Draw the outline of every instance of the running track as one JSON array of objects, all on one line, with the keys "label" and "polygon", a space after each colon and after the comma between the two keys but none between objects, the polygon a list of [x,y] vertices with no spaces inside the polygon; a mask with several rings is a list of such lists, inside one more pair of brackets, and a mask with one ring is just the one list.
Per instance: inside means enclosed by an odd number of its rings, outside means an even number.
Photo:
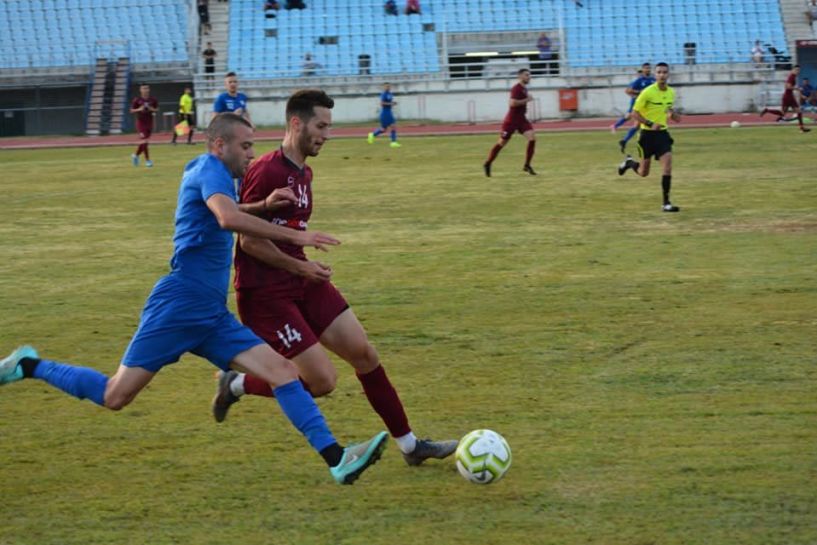
[{"label": "running track", "polygon": [[[81,147],[133,145],[137,139],[133,134],[107,136],[19,137],[0,138],[0,150],[25,149],[42,149],[64,147]],[[484,124],[420,125],[398,125],[399,136],[430,136],[453,135],[498,134],[500,129],[500,123]],[[745,126],[774,125],[774,116],[770,115],[763,119],[753,113],[732,113],[727,114],[692,115],[685,116],[680,124],[674,125],[673,128],[693,128],[726,127],[735,119]],[[562,132],[596,130],[608,130],[610,123],[615,120],[608,118],[577,119],[540,121],[534,124],[536,132]],[[333,138],[365,137],[368,129],[364,127],[339,127],[332,130]],[[259,131],[256,135],[256,140],[274,140],[283,138],[283,129]],[[168,142],[170,133],[157,133],[151,141],[154,145]],[[203,142],[203,135],[197,131],[194,141]]]}]

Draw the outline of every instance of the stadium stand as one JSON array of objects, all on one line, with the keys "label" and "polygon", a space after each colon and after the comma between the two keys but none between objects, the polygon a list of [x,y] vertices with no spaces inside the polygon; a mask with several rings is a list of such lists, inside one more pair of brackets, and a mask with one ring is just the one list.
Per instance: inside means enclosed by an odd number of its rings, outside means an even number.
[{"label": "stadium stand", "polygon": [[[345,2],[312,0],[305,11],[279,11],[276,18],[265,18],[257,0],[230,0],[229,68],[242,74],[244,79],[292,78],[302,75],[302,61],[308,52],[320,66],[316,75],[325,76],[438,73],[446,63],[445,34],[468,33],[497,39],[503,33],[554,31],[563,35],[565,66],[570,68],[632,66],[648,58],[663,59],[672,64],[706,64],[747,62],[750,48],[755,39],[774,46],[785,56],[787,44],[778,0],[687,0],[664,5],[660,15],[648,16],[649,39],[644,39],[643,25],[637,29],[633,24],[634,13],[651,13],[654,3],[647,0],[611,0],[584,3],[585,8],[576,8],[572,2],[551,1],[523,2],[516,0],[454,0],[442,2],[424,2],[422,15],[386,15],[379,0],[352,0]],[[519,44],[535,50],[533,43]]]},{"label": "stadium stand", "polygon": [[132,63],[176,63],[189,61],[188,45],[188,2],[184,0],[142,0],[138,2],[123,2],[119,0],[4,0],[0,5],[0,50],[13,53],[0,56],[0,69],[18,69],[72,67],[91,67],[99,56],[129,57]]}]

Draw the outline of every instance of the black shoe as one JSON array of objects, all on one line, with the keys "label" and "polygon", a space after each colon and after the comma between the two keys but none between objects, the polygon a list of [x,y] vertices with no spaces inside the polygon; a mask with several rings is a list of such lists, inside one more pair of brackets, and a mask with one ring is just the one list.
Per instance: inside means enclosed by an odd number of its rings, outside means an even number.
[{"label": "black shoe", "polygon": [[800,128],[801,132],[806,133],[811,131],[811,129],[810,128],[802,127]]},{"label": "black shoe", "polygon": [[626,153],[626,146],[627,142],[623,139],[618,142],[618,143],[622,154]]},{"label": "black shoe", "polygon": [[486,177],[491,177],[491,166],[489,163],[485,163],[483,166]]},{"label": "black shoe", "polygon": [[525,165],[523,168],[523,170],[531,175],[538,175],[530,165]]},{"label": "black shoe", "polygon": [[220,372],[216,394],[212,402],[212,412],[216,422],[223,422],[232,404],[237,402],[241,399],[232,393],[230,386],[232,382],[239,374],[235,371],[231,370],[227,372]]},{"label": "black shoe", "polygon": [[409,453],[403,453],[404,459],[409,466],[418,466],[424,461],[430,458],[442,459],[447,457],[454,453],[458,445],[458,441],[454,440],[436,442],[429,439],[417,440],[415,449]]},{"label": "black shoe", "polygon": [[630,168],[632,167],[634,162],[631,157],[632,156],[627,155],[622,163],[618,166],[618,174],[621,176]]},{"label": "black shoe", "polygon": [[678,212],[680,211],[680,207],[671,204],[671,203],[667,203],[663,205],[662,210],[664,212]]}]

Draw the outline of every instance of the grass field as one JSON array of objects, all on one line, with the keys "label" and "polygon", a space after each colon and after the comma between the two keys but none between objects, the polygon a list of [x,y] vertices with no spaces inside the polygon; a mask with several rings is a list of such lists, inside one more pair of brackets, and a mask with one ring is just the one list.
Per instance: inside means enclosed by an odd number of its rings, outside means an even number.
[{"label": "grass field", "polygon": [[[409,469],[392,442],[380,463],[352,487],[335,486],[324,466],[269,399],[245,399],[220,426],[209,416],[214,367],[192,356],[166,369],[132,405],[118,414],[75,400],[33,380],[0,389],[0,544],[397,544],[817,544],[817,180],[814,173],[814,137],[785,126],[759,129],[677,130],[673,201],[683,208],[680,214],[661,214],[659,172],[646,180],[614,173],[619,157],[614,138],[604,132],[539,135],[536,178],[521,173],[523,142],[515,138],[494,165],[494,178],[486,179],[480,166],[495,136],[406,139],[400,151],[358,140],[334,140],[315,161],[315,211],[310,227],[335,234],[345,242],[325,258],[379,350],[418,434],[448,439],[485,426],[504,434],[513,449],[515,463],[504,480],[487,487],[468,484],[449,460]],[[0,352],[28,341],[47,357],[114,372],[154,281],[167,270],[178,179],[184,163],[203,148],[153,146],[154,170],[130,167],[130,148],[0,152],[3,221],[0,225]],[[348,366],[341,364],[337,391],[319,402],[338,437],[349,442],[383,429]],[[259,153],[278,143],[262,142]]]}]

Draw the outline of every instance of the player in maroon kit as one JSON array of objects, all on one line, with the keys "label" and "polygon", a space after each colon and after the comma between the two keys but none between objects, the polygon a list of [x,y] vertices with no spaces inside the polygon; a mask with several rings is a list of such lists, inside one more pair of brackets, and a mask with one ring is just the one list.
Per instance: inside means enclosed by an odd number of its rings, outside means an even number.
[{"label": "player in maroon kit", "polygon": [[526,117],[527,104],[535,99],[528,94],[527,86],[531,78],[530,71],[524,67],[518,71],[518,82],[511,90],[509,102],[509,110],[503,122],[499,140],[490,151],[488,159],[483,165],[486,176],[491,177],[491,165],[501,150],[508,142],[516,131],[524,135],[528,142],[526,154],[526,159],[523,170],[532,175],[537,175],[530,164],[534,154],[536,138],[533,126]]},{"label": "player in maroon kit", "polygon": [[760,115],[761,117],[767,113],[771,113],[778,116],[777,122],[783,120],[786,113],[790,110],[796,112],[799,127],[802,132],[810,132],[810,129],[804,127],[800,105],[795,94],[797,88],[797,77],[800,71],[799,65],[795,65],[792,69],[787,79],[784,92],[782,96],[781,110],[765,108]]},{"label": "player in maroon kit", "polygon": [[[334,353],[352,365],[371,405],[384,421],[409,465],[418,465],[428,458],[445,458],[455,451],[458,441],[434,441],[417,439],[413,433],[401,402],[362,326],[347,302],[331,282],[332,269],[325,264],[307,259],[301,248],[292,245],[268,243],[265,239],[241,236],[236,250],[235,263],[236,272],[235,283],[239,313],[243,322],[278,352],[296,363],[302,381],[313,396],[327,395],[335,388],[337,373],[325,349]],[[262,217],[272,223],[306,231],[312,210],[312,170],[306,163],[307,158],[317,156],[329,136],[333,100],[321,90],[307,89],[293,93],[286,106],[287,129],[281,148],[262,156],[249,167],[241,184],[240,201],[246,203],[268,201],[268,197],[277,193],[279,206],[263,213]],[[221,374],[212,408],[216,421],[223,421],[230,407],[243,393],[271,397],[272,391],[266,382],[251,375],[229,372]]]},{"label": "player in maroon kit", "polygon": [[139,162],[139,155],[144,152],[145,158],[145,167],[152,167],[153,164],[149,157],[148,143],[153,129],[153,114],[158,111],[158,100],[150,95],[150,86],[147,84],[140,84],[140,96],[133,99],[129,112],[136,115],[136,130],[139,136],[139,144],[134,154],[132,154],[132,161],[134,166],[138,166]]}]

